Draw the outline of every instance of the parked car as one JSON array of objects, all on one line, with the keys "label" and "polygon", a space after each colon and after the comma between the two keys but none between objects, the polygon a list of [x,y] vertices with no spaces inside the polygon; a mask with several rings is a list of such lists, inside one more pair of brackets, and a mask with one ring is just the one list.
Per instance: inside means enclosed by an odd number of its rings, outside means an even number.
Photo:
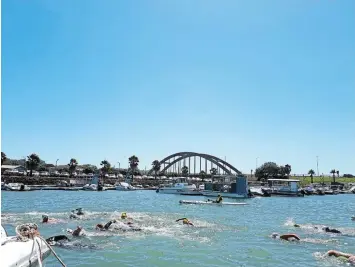
[{"label": "parked car", "polygon": [[37,177],[41,176],[40,175],[38,171],[33,171],[32,174],[32,176]]}]

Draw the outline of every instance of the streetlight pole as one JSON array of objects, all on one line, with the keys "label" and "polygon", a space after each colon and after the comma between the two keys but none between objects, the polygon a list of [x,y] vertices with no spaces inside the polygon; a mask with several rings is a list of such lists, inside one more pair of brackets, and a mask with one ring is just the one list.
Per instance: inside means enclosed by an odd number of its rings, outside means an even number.
[{"label": "streetlight pole", "polygon": [[318,158],[320,157],[316,156],[317,160],[317,175],[319,178],[319,167],[318,160],[319,162]]},{"label": "streetlight pole", "polygon": [[57,168],[57,163],[59,159],[57,159],[56,162],[56,170]]}]

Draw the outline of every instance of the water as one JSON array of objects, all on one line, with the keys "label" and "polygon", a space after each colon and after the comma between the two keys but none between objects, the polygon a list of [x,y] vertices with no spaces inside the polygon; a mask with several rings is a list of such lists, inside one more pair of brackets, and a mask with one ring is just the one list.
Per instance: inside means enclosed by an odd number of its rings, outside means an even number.
[{"label": "water", "polygon": [[[39,225],[42,236],[47,237],[66,233],[66,229],[82,225],[88,236],[77,238],[75,242],[97,246],[93,249],[87,248],[54,248],[58,254],[68,266],[224,266],[291,266],[347,266],[339,260],[322,256],[327,250],[334,249],[351,253],[355,253],[355,221],[351,221],[351,216],[355,216],[355,195],[315,196],[300,198],[275,197],[269,198],[257,198],[245,200],[249,205],[243,206],[183,205],[178,204],[179,199],[200,200],[205,198],[196,196],[182,196],[158,194],[153,191],[124,192],[120,191],[93,192],[77,191],[52,191],[6,192],[2,191],[2,213],[8,214],[2,218],[2,222],[9,234],[14,234],[14,227],[19,223],[34,222]],[[104,232],[96,232],[93,227],[98,223],[105,223],[111,219],[118,218],[122,211],[134,218],[135,224],[142,228],[142,232],[122,232],[115,230]],[[306,241],[298,243],[276,240],[269,237],[272,232],[286,233],[294,232]],[[343,231],[346,235],[327,234],[307,226],[307,224],[332,226]],[[88,214],[78,221],[68,219],[70,210],[81,206]],[[40,222],[43,212],[51,217],[61,219],[59,223],[42,225]],[[188,217],[197,227],[190,227],[174,222],[181,217]],[[58,266],[57,260],[52,255],[45,260],[45,266]],[[294,222],[306,225],[300,229],[292,226]]]}]

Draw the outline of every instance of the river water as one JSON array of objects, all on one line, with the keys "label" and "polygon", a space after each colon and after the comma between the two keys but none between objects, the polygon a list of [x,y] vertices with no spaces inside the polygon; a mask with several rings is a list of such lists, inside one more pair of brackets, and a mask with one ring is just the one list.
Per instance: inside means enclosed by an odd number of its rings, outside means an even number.
[{"label": "river water", "polygon": [[[93,192],[79,191],[47,191],[13,192],[1,191],[2,224],[9,234],[14,234],[14,227],[19,224],[29,222],[37,223],[42,236],[47,237],[66,233],[67,228],[73,229],[78,225],[84,226],[86,237],[74,238],[74,243],[88,246],[79,247],[55,248],[56,252],[68,266],[185,266],[331,266],[346,266],[346,264],[336,259],[323,256],[326,251],[333,249],[355,253],[355,221],[351,221],[351,216],[355,216],[355,195],[317,196],[309,196],[302,198],[275,197],[269,198],[258,198],[243,200],[250,205],[242,206],[182,205],[178,201],[182,199],[195,200],[204,200],[205,197],[158,194],[153,191],[124,192],[120,191]],[[126,212],[132,218],[135,225],[141,228],[141,232],[124,232],[115,229],[104,232],[97,232],[94,228],[97,223],[105,223],[111,219],[119,219],[121,212]],[[288,242],[270,238],[272,232],[285,233],[296,233],[302,238],[303,242]],[[311,227],[318,224],[340,229],[345,235],[329,234]],[[78,207],[82,207],[86,214],[81,220],[69,219],[70,210]],[[41,216],[44,212],[51,218],[61,219],[58,223],[41,224]],[[174,221],[185,216],[195,223],[194,227],[185,226]],[[58,266],[58,262],[52,255],[45,260],[45,266]],[[293,223],[305,225],[300,228],[293,228]]]}]

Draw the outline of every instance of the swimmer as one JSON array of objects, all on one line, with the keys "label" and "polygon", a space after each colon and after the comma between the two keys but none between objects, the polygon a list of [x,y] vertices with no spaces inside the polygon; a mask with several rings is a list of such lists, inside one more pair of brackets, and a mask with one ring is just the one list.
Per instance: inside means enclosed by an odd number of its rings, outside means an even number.
[{"label": "swimmer", "polygon": [[57,220],[55,219],[49,218],[48,215],[42,215],[42,223],[46,223],[57,222]]},{"label": "swimmer", "polygon": [[83,230],[82,226],[77,226],[77,229],[73,230],[69,229],[66,231],[70,233],[74,236],[79,236],[80,234],[83,235],[85,234],[81,233],[82,229]]},{"label": "swimmer", "polygon": [[345,253],[338,251],[334,250],[330,250],[325,254],[329,256],[342,257],[346,258],[349,263],[355,264],[355,255],[353,254]]},{"label": "swimmer", "polygon": [[355,220],[355,216],[352,216],[351,218],[354,222]]},{"label": "swimmer", "polygon": [[277,239],[279,238],[280,239],[288,241],[300,241],[300,238],[295,234],[287,234],[281,235],[277,233],[273,233],[271,236],[272,238]]},{"label": "swimmer", "polygon": [[194,226],[187,218],[181,218],[175,221],[177,222],[181,220],[183,220],[183,224],[185,225],[189,225]]},{"label": "swimmer", "polygon": [[104,225],[100,224],[97,224],[95,228],[97,230],[104,231],[108,230],[112,223],[116,223],[116,220],[112,220],[110,221]]},{"label": "swimmer", "polygon": [[75,242],[71,242],[71,241],[67,236],[63,235],[57,235],[59,236],[54,236],[47,239],[46,238],[47,243],[51,246],[57,246],[67,248],[86,248],[93,249],[98,247],[95,245],[88,245]]},{"label": "swimmer", "polygon": [[[338,229],[333,229],[328,227],[324,227],[320,228],[316,226],[312,227],[315,229],[320,229],[326,232],[332,233],[336,233],[341,234],[341,231],[337,230]],[[293,224],[295,225],[293,226],[298,228],[302,226],[298,224]]]},{"label": "swimmer", "polygon": [[128,217],[126,212],[124,212],[121,214],[121,218],[122,220],[129,219],[133,219],[130,217]]}]

